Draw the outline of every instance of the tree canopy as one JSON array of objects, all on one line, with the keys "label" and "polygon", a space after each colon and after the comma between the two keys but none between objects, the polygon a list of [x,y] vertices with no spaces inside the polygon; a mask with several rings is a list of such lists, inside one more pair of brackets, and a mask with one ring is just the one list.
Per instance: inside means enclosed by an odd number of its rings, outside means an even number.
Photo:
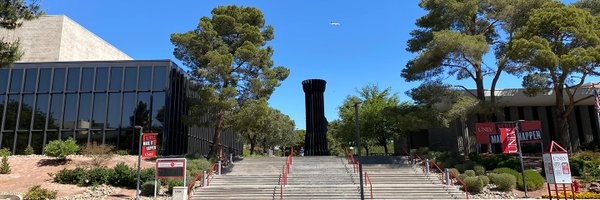
[{"label": "tree canopy", "polygon": [[220,139],[222,130],[231,127],[227,119],[249,99],[268,99],[274,90],[289,74],[289,70],[282,66],[275,67],[271,58],[275,50],[266,43],[274,39],[274,28],[270,25],[266,25],[263,13],[258,8],[231,6],[220,6],[212,10],[212,17],[205,16],[201,18],[196,29],[182,33],[175,33],[171,35],[171,42],[175,45],[174,56],[191,69],[191,73],[196,80],[198,85],[197,91],[199,98],[203,100],[195,102],[186,121],[192,125],[200,125],[201,119],[207,115],[211,118],[209,125],[215,128],[215,134],[212,147],[209,156],[214,157],[221,143]]}]

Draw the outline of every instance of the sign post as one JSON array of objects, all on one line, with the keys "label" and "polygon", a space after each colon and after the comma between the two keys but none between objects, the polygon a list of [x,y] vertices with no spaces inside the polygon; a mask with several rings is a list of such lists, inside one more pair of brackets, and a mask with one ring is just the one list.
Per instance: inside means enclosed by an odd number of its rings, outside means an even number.
[{"label": "sign post", "polygon": [[525,170],[523,161],[522,150],[521,146],[519,130],[520,128],[520,123],[521,122],[517,121],[515,127],[515,132],[516,132],[515,136],[517,144],[517,146],[520,162],[521,168],[521,172],[524,189],[524,194],[525,198],[528,198],[528,194],[525,174]]},{"label": "sign post", "polygon": [[142,143],[143,127],[141,126],[135,126],[135,129],[139,129],[139,139],[138,158],[137,174],[136,189],[136,200],[139,200],[140,198],[140,182],[141,164],[141,159],[142,151],[141,153],[142,147]]},{"label": "sign post", "polygon": [[[554,184],[557,199],[559,199],[559,193],[558,184],[563,184],[563,190],[565,198],[567,198],[567,192],[565,184],[571,185],[571,190],[573,190],[571,173],[570,168],[568,157],[568,152],[558,144],[552,141],[548,151],[543,154],[543,158],[545,171],[549,197],[552,199],[551,189],[550,184]],[[573,194],[573,199],[575,199],[575,194]]]},{"label": "sign post", "polygon": [[187,160],[184,158],[161,158],[156,160],[156,170],[155,188],[154,193],[156,198],[157,184],[157,180],[161,179],[170,178],[183,178],[185,187],[187,184],[186,176],[186,172]]}]

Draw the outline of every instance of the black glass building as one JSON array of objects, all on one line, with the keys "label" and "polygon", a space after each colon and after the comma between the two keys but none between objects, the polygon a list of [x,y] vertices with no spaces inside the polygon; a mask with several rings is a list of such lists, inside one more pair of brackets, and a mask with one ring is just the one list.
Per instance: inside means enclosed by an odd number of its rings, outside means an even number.
[{"label": "black glass building", "polygon": [[[135,132],[134,125],[144,126],[144,132],[158,132],[161,155],[179,155],[187,153],[207,154],[212,141],[213,129],[209,127],[187,127],[182,122],[182,118],[186,113],[188,107],[186,103],[193,93],[191,89],[193,84],[183,70],[169,60],[134,60],[132,61],[97,61],[16,63],[10,68],[0,69],[0,148],[7,147],[17,154],[21,154],[27,146],[31,146],[36,154],[41,154],[45,145],[50,141],[58,139],[75,138],[80,146],[93,142],[112,145],[121,150],[126,150],[136,155],[139,136]],[[222,135],[223,151],[241,153],[242,145],[238,142],[234,133],[228,131]]]}]

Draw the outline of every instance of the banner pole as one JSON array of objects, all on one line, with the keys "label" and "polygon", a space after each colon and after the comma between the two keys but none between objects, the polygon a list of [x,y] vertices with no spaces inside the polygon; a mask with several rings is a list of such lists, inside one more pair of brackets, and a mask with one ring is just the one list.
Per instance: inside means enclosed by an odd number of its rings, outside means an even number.
[{"label": "banner pole", "polygon": [[520,161],[521,168],[522,182],[523,180],[524,192],[525,198],[528,198],[527,186],[526,182],[525,171],[522,152],[521,143],[519,135],[520,131],[520,123],[521,122],[517,121],[515,127],[515,131],[518,148],[519,157]]}]

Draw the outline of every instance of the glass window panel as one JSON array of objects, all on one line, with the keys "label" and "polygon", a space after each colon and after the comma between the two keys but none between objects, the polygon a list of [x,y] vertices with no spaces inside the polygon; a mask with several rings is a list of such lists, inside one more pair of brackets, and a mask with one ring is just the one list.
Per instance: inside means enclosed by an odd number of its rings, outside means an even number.
[{"label": "glass window panel", "polygon": [[0,94],[2,94],[6,93],[8,84],[8,76],[9,70],[7,69],[0,69]]},{"label": "glass window panel", "polygon": [[0,148],[8,148],[12,153],[14,142],[14,137],[15,133],[13,132],[3,132],[2,135],[2,142]]},{"label": "glass window panel", "polygon": [[[108,96],[104,93],[96,93],[94,97],[93,110],[92,124],[92,128],[96,129],[100,129],[104,128],[104,124],[106,120],[106,96]],[[119,115],[114,115],[117,116]]]},{"label": "glass window panel", "polygon": [[29,130],[31,124],[32,118],[32,113],[34,106],[34,95],[23,95],[22,103],[21,108],[21,113],[19,117],[19,130]]},{"label": "glass window panel", "polygon": [[76,139],[77,143],[80,147],[84,146],[88,143],[89,131],[90,130],[79,130],[77,131],[76,132]]},{"label": "glass window panel", "polygon": [[58,69],[54,69],[54,77],[52,87],[52,91],[58,91],[62,92],[64,90],[65,76],[65,69],[63,68],[56,68]]},{"label": "glass window panel", "polygon": [[77,94],[67,94],[65,99],[64,110],[63,129],[71,129],[75,128],[76,120],[77,116]]},{"label": "glass window panel", "polygon": [[95,89],[97,92],[101,92],[106,90],[107,89],[108,79],[108,68],[97,68],[96,75],[95,79],[96,77]]},{"label": "glass window panel", "polygon": [[91,91],[93,87],[94,79],[94,68],[84,68],[82,71],[81,87],[81,91]]},{"label": "glass window panel", "polygon": [[[0,95],[0,126],[1,124],[2,123],[4,118],[3,117],[4,107],[5,101],[5,97],[7,96],[3,95]],[[0,139],[1,141],[1,137]]]},{"label": "glass window panel", "polygon": [[103,144],[103,139],[104,131],[100,130],[92,130],[91,133],[91,143],[102,144]]},{"label": "glass window panel", "polygon": [[161,91],[166,89],[166,80],[167,74],[166,67],[162,66],[158,67],[154,67],[154,76],[152,80],[153,82],[153,90],[157,91]]},{"label": "glass window panel", "polygon": [[46,117],[48,110],[48,103],[49,95],[47,94],[40,94],[37,99],[36,102],[36,107],[34,115],[34,125],[33,125],[35,130],[41,130],[45,128],[45,125],[47,117]]},{"label": "glass window panel", "polygon": [[80,74],[80,69],[78,68],[70,68],[68,69],[67,86],[67,91],[77,91],[79,87],[79,83],[80,79],[79,80]]},{"label": "glass window panel", "polygon": [[40,69],[39,79],[38,88],[38,92],[48,92],[50,87],[50,83],[52,70],[53,69],[47,68],[43,69]]},{"label": "glass window panel", "polygon": [[134,136],[132,127],[124,129],[122,129],[119,137],[119,145],[118,149],[121,150],[126,150],[132,154],[133,154],[132,149],[136,149],[134,147],[134,142],[133,138]]},{"label": "glass window panel", "polygon": [[43,143],[44,132],[42,131],[32,131],[31,136],[31,142],[30,146],[33,148],[34,152],[34,154],[40,155],[42,151]]},{"label": "glass window panel", "polygon": [[118,130],[109,130],[105,131],[105,144],[111,145],[116,147],[118,146],[119,132]]},{"label": "glass window panel", "polygon": [[119,93],[110,93],[109,95],[108,116],[111,116],[107,118],[107,128],[116,129],[120,127],[120,123],[121,119],[120,120],[121,112],[121,94]]},{"label": "glass window panel", "polygon": [[78,128],[87,129],[91,128],[91,102],[92,94],[88,93],[89,94],[82,94],[80,95],[79,108],[79,113]]},{"label": "glass window panel", "polygon": [[57,140],[59,139],[58,135],[59,136],[57,131],[47,131],[46,134],[46,142],[45,144],[49,143],[51,141]]},{"label": "glass window panel", "polygon": [[150,100],[151,96],[150,93],[139,93],[138,98],[138,102],[136,105],[135,112],[134,110],[135,116],[135,125],[139,125],[144,127],[144,129],[149,130],[150,120],[149,118],[151,117],[150,112],[150,105],[151,107]]},{"label": "glass window panel", "polygon": [[138,89],[141,90],[149,90],[151,89],[152,81],[152,67],[140,67],[139,72]]},{"label": "glass window panel", "polygon": [[164,125],[165,100],[165,93],[163,92],[155,92],[153,96],[152,103],[153,103],[152,108],[152,121],[152,131],[159,133],[163,133],[162,132]]},{"label": "glass window panel", "polygon": [[10,90],[9,91],[13,93],[19,92],[21,91],[21,87],[23,76],[23,70],[21,69],[13,69],[12,72],[11,79]]},{"label": "glass window panel", "polygon": [[48,129],[59,129],[60,125],[62,121],[62,110],[63,98],[63,94],[52,94],[51,99],[51,103],[49,116],[48,123]]},{"label": "glass window panel", "polygon": [[123,97],[122,115],[121,122],[122,127],[126,128],[135,126],[134,125],[134,117],[136,105],[136,94],[134,93],[125,93]]},{"label": "glass window panel", "polygon": [[62,131],[60,135],[61,139],[60,137],[61,140],[66,140],[70,138],[74,138],[74,132],[72,131]]},{"label": "glass window panel", "polygon": [[122,67],[113,67],[111,68],[110,81],[110,90],[121,90],[122,81],[123,69]]},{"label": "glass window panel", "polygon": [[126,69],[125,67],[124,86],[123,90],[130,90],[128,91],[134,90],[136,89],[137,77],[137,68],[135,67],[127,67]]},{"label": "glass window panel", "polygon": [[37,68],[33,69],[27,69],[26,72],[25,85],[23,91],[26,92],[34,92],[37,78]]},{"label": "glass window panel", "polygon": [[17,140],[16,153],[19,154],[23,154],[25,149],[28,145],[29,137],[29,133],[27,132],[17,132]]},{"label": "glass window panel", "polygon": [[6,116],[5,114],[6,119],[5,123],[4,130],[15,130],[17,119],[17,115],[19,106],[20,96],[18,95],[11,95],[8,97],[8,101],[6,107]]}]

